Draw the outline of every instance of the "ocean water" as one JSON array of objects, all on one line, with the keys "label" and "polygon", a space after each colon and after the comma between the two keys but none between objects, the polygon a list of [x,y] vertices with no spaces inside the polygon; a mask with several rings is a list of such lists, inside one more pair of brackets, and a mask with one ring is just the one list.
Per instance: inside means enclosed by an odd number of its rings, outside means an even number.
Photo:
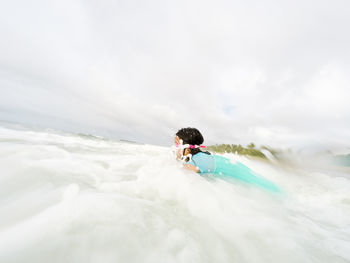
[{"label": "ocean water", "polygon": [[274,182],[283,190],[284,194],[277,195],[240,184],[204,177],[184,169],[174,160],[169,148],[108,140],[99,137],[51,131],[18,129],[0,126],[0,262],[12,263],[23,262],[100,262],[187,263],[221,262],[270,262],[350,262],[350,176],[345,170],[341,172],[330,169],[314,169],[255,161],[233,155],[225,155],[233,160],[241,161],[256,172]]}]

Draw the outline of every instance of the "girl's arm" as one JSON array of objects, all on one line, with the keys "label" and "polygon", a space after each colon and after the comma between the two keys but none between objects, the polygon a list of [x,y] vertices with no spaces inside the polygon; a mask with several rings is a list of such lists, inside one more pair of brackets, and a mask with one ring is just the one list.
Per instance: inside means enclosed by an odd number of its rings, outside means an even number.
[{"label": "girl's arm", "polygon": [[183,165],[186,169],[191,170],[197,173],[199,173],[199,169],[195,166],[191,164],[185,164]]}]

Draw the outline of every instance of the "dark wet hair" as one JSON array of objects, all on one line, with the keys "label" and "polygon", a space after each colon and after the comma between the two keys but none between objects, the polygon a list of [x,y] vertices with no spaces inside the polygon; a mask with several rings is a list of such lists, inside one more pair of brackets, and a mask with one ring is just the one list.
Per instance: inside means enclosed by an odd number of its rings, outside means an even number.
[{"label": "dark wet hair", "polygon": [[[187,128],[183,128],[179,130],[176,134],[179,138],[183,140],[183,144],[200,145],[204,142],[204,139],[202,135],[199,131],[198,129],[189,127]],[[203,152],[199,149],[201,148],[189,148],[190,152],[192,155],[192,156],[200,152]],[[209,154],[211,153],[207,152],[207,151],[203,153]]]}]

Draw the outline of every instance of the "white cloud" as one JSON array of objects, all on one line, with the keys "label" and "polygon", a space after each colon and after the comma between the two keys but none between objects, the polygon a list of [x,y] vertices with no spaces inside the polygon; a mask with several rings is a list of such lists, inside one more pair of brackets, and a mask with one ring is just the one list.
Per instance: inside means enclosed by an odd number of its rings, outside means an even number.
[{"label": "white cloud", "polygon": [[161,144],[172,143],[170,136],[183,126],[195,126],[202,130],[207,143],[226,142],[230,143],[254,141],[258,143],[277,145],[298,145],[310,142],[349,144],[350,119],[348,106],[350,77],[350,35],[346,34],[350,20],[346,11],[350,6],[347,1],[281,1],[277,3],[269,0],[244,2],[232,1],[102,1],[63,1],[52,3],[37,0],[33,2],[19,1],[6,2],[0,11],[0,33],[2,40],[0,44],[0,119],[65,129],[99,133],[104,135]]}]

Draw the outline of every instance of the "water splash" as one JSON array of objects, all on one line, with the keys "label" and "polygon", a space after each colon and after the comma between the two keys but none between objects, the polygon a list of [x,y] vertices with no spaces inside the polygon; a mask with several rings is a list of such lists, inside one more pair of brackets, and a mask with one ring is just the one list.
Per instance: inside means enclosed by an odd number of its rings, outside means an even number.
[{"label": "water splash", "polygon": [[226,182],[222,180],[209,180],[180,167],[169,153],[169,148],[147,145],[138,145],[109,140],[99,140],[85,136],[55,132],[11,129],[2,127],[0,131],[0,209],[2,213],[0,220],[0,262],[9,262],[207,262],[348,262],[350,258],[349,248],[350,236],[350,201],[349,197],[350,183],[347,178],[330,176],[329,170],[314,172],[299,168],[287,168],[266,162],[259,162],[232,155],[224,155],[232,160],[241,162],[268,179],[273,181],[288,192],[288,196],[280,198],[251,187]]}]

